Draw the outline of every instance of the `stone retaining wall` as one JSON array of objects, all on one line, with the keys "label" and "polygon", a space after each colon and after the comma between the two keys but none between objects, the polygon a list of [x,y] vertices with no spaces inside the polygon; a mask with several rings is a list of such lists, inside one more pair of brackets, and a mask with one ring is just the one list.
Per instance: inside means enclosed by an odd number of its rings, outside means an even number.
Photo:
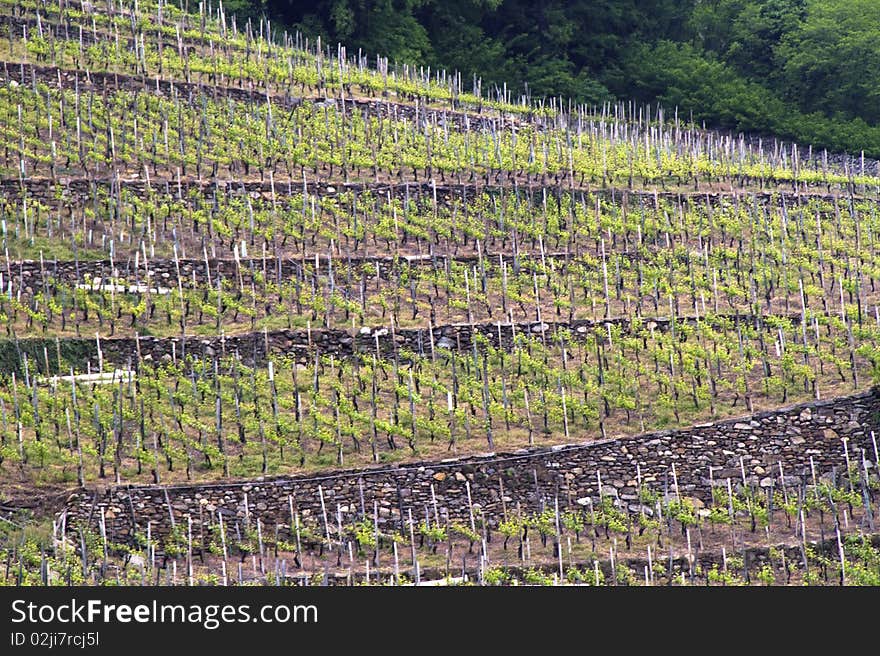
[{"label": "stone retaining wall", "polygon": [[[597,328],[603,331],[609,326],[617,326],[627,335],[632,329],[632,319],[625,317],[597,321],[577,320],[571,322],[447,324],[428,328],[391,330],[382,326],[364,326],[353,332],[340,329],[283,330],[225,335],[174,337],[117,337],[100,339],[68,337],[62,340],[66,352],[76,352],[76,371],[97,370],[100,361],[133,369],[143,360],[168,362],[190,355],[198,359],[237,355],[249,366],[265,364],[270,354],[292,356],[299,363],[313,362],[316,353],[344,358],[351,357],[355,353],[378,353],[385,358],[402,349],[427,357],[433,352],[437,358],[450,351],[470,352],[474,335],[480,335],[493,347],[511,351],[517,335],[529,335],[548,344],[558,343],[557,333],[563,332],[566,344],[586,339]],[[6,365],[15,368],[22,352],[42,364],[44,346],[50,361],[50,368],[56,369],[56,346],[53,340],[41,338],[24,338],[14,343],[9,340],[0,340],[0,352],[9,351],[14,357]],[[643,318],[647,329],[664,332],[670,329],[671,321],[665,317]],[[737,324],[754,324],[755,318],[750,315],[721,315],[720,320],[729,320]],[[799,314],[786,317],[796,324],[801,320]],[[696,322],[694,317],[679,317],[679,321]]]},{"label": "stone retaining wall", "polygon": [[[422,255],[337,257],[331,259],[324,255],[316,255],[304,258],[243,258],[238,261],[228,258],[190,259],[153,259],[146,265],[141,261],[112,262],[108,260],[56,261],[22,260],[0,264],[0,271],[6,280],[12,280],[15,290],[21,288],[26,297],[41,289],[43,284],[92,284],[97,289],[101,283],[125,284],[137,292],[136,285],[148,285],[154,290],[160,287],[176,290],[179,278],[184,289],[209,283],[214,287],[219,279],[242,283],[248,289],[257,272],[265,281],[282,283],[292,278],[309,281],[316,275],[326,276],[332,270],[336,278],[336,286],[354,291],[362,280],[366,283],[374,281],[377,273],[380,280],[390,280],[419,267],[445,271],[447,258],[460,265],[496,267],[500,258],[517,272],[521,267],[531,271],[540,261],[539,255],[496,253],[481,257],[474,255],[439,256]],[[574,258],[564,253],[545,253],[544,260],[566,261]],[[624,257],[636,258],[636,253],[621,253]],[[257,280],[258,287],[265,284]]]},{"label": "stone retaining wall", "polygon": [[812,482],[812,477],[838,476],[847,469],[847,454],[852,465],[862,465],[863,455],[872,476],[876,476],[876,457],[871,436],[880,423],[880,392],[872,390],[855,395],[795,406],[678,431],[664,431],[587,443],[388,467],[340,471],[322,475],[263,478],[213,485],[121,486],[100,490],[82,490],[71,496],[66,507],[68,529],[83,524],[97,530],[102,509],[108,535],[119,541],[131,540],[133,530],[145,533],[148,521],[153,535],[166,535],[173,524],[193,519],[194,531],[200,534],[222,514],[227,527],[259,517],[266,527],[289,526],[291,508],[322,533],[322,498],[332,533],[338,517],[349,523],[363,511],[371,517],[375,502],[380,522],[391,528],[411,511],[417,521],[436,508],[452,520],[468,521],[469,503],[493,525],[512,510],[533,511],[558,500],[560,507],[598,501],[600,492],[614,496],[620,504],[638,511],[638,482],[670,495],[676,479],[680,494],[710,501],[712,484],[743,484],[765,489],[780,484],[780,462],[788,485]]}]

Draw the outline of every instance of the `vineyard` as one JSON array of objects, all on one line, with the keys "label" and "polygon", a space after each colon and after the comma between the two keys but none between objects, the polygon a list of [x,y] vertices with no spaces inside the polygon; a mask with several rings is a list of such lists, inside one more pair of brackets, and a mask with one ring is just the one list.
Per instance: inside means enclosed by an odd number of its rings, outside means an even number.
[{"label": "vineyard", "polygon": [[455,74],[407,66],[275,30],[267,21],[242,23],[209,2],[183,10],[164,1],[0,0],[0,582],[7,584],[308,584],[333,579],[344,585],[438,580],[485,584],[878,585],[880,564],[874,515],[880,511],[877,442],[871,429],[835,443],[845,470],[765,472],[734,458],[743,473],[711,481],[708,499],[689,495],[671,478],[635,482],[629,503],[587,471],[596,493],[576,502],[550,492],[538,499],[508,498],[502,517],[483,514],[471,502],[461,518],[440,504],[396,508],[383,518],[370,498],[343,512],[320,499],[323,512],[304,516],[290,500],[289,518],[269,522],[245,501],[243,513],[196,518],[170,510],[170,529],[159,535],[148,521],[121,540],[109,533],[103,509],[79,527],[35,511],[45,497],[122,485],[219,484],[231,480],[314,474],[598,441],[711,422],[864,392],[880,377],[880,163],[784,143],[718,134],[687,123],[677,112],[629,104],[578,107],[561,98],[538,101]]}]

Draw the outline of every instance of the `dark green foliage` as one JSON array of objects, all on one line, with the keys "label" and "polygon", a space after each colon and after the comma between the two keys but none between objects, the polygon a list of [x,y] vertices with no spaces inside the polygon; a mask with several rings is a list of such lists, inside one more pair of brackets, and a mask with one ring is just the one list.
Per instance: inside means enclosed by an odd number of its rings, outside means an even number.
[{"label": "dark green foliage", "polygon": [[702,121],[711,126],[775,135],[818,147],[857,153],[862,150],[867,154],[880,155],[880,125],[870,125],[861,117],[850,118],[841,112],[834,118],[817,111],[806,113],[786,102],[765,86],[742,77],[731,66],[705,56],[689,45],[665,41],[652,46],[644,45],[629,54],[628,65],[633,74],[632,95],[646,102],[655,99],[667,107],[677,106],[690,112],[695,121]]},{"label": "dark green foliage", "polygon": [[[57,347],[54,339],[31,338],[22,340],[0,340],[0,378],[9,378],[13,372],[20,378],[25,375],[25,355],[27,359],[29,375],[46,375],[46,358],[48,358],[50,375],[67,374],[73,365],[77,370],[84,369],[87,361],[97,362],[97,344],[93,342],[84,342],[77,340],[60,340]],[[61,365],[59,368],[58,357],[59,349],[61,356]]]}]

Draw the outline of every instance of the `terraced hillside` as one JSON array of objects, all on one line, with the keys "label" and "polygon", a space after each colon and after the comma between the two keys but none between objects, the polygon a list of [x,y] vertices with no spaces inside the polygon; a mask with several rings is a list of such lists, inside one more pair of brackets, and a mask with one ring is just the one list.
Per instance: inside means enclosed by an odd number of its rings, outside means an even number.
[{"label": "terraced hillside", "polygon": [[723,136],[687,125],[674,113],[634,106],[576,107],[557,98],[537,105],[456,75],[415,69],[278,33],[268,23],[241,25],[214,6],[191,15],[165,3],[1,1],[0,6],[0,221],[3,255],[0,265],[0,473],[4,494],[14,501],[36,490],[100,484],[199,482],[512,450],[680,427],[867,389],[880,363],[880,167],[861,158],[836,158],[789,144]]}]

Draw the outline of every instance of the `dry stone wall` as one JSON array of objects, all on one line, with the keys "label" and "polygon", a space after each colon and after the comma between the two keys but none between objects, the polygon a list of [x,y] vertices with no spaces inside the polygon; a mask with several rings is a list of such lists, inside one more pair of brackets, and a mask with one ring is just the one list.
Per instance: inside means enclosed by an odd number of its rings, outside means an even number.
[{"label": "dry stone wall", "polygon": [[[356,353],[378,353],[388,358],[395,350],[404,349],[421,356],[441,357],[448,351],[470,352],[474,335],[479,335],[494,347],[509,351],[513,349],[516,336],[526,334],[550,344],[558,341],[561,331],[566,342],[586,339],[596,327],[617,326],[626,334],[634,325],[629,317],[598,320],[575,320],[570,322],[449,324],[427,328],[393,330],[383,326],[363,326],[352,332],[340,329],[296,329],[209,336],[161,337],[149,336],[100,338],[65,338],[62,342],[76,353],[76,369],[84,372],[89,364],[93,370],[102,362],[135,369],[142,360],[154,362],[175,360],[189,355],[199,359],[237,355],[247,365],[263,365],[270,355],[292,356],[298,363],[312,363],[316,353],[346,358]],[[8,347],[16,353],[26,353],[42,363],[43,347],[47,348],[51,369],[55,370],[55,343],[44,338],[26,338],[16,341],[0,340],[0,347]],[[670,329],[671,321],[665,317],[655,317],[644,321],[648,328],[663,332]],[[749,315],[728,315],[732,322],[751,323],[754,318]],[[796,324],[800,319],[799,315],[789,315],[789,319]],[[684,317],[677,320],[695,322],[695,318]]]},{"label": "dry stone wall", "polygon": [[741,486],[744,473],[747,485],[765,489],[780,484],[780,462],[788,486],[812,481],[812,476],[831,478],[846,471],[848,457],[852,465],[867,462],[870,475],[877,476],[873,437],[880,421],[880,392],[874,389],[852,396],[805,404],[682,430],[663,431],[601,441],[398,466],[341,471],[321,475],[266,478],[212,485],[120,486],[99,490],[81,490],[70,497],[66,510],[66,527],[88,526],[97,531],[102,513],[108,535],[118,541],[129,541],[137,531],[144,535],[149,521],[152,535],[167,535],[173,524],[191,520],[201,536],[221,513],[227,526],[260,518],[264,526],[289,526],[291,508],[322,533],[322,497],[329,523],[350,522],[363,512],[372,517],[375,502],[380,523],[392,528],[411,511],[417,519],[437,507],[452,520],[468,521],[469,504],[493,526],[511,510],[533,511],[558,500],[560,507],[598,501],[600,492],[614,496],[619,504],[638,511],[638,480],[661,493],[673,493],[673,466],[680,493],[709,502],[712,484]]}]

